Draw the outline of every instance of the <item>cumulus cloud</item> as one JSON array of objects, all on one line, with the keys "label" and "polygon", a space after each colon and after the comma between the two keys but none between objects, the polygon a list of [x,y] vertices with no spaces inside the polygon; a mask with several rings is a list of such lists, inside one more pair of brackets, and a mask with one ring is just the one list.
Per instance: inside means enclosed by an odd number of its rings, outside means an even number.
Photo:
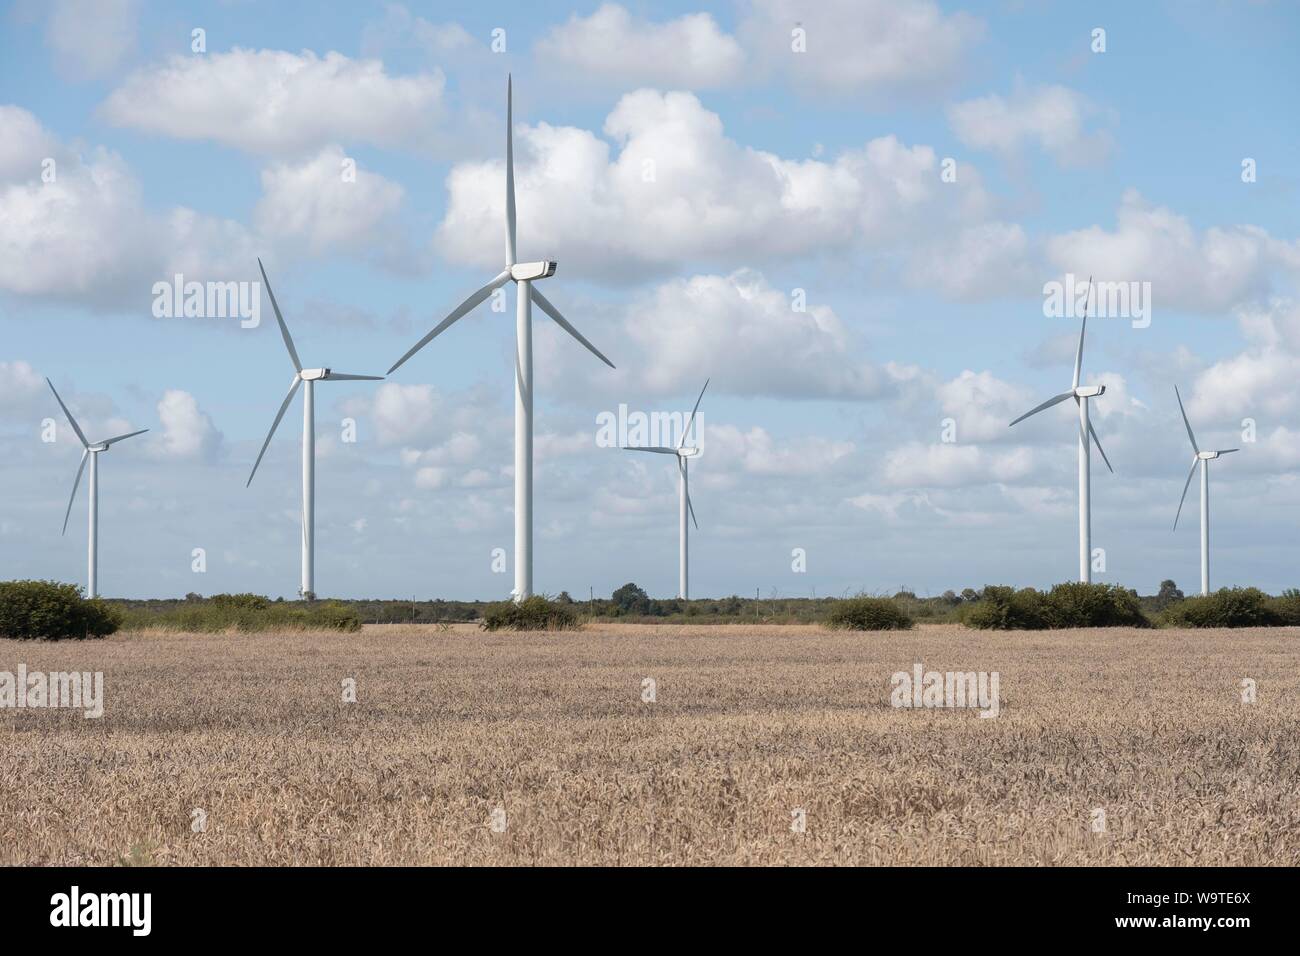
[{"label": "cumulus cloud", "polygon": [[896,487],[958,487],[981,483],[1014,481],[1028,476],[1033,471],[1034,461],[1029,449],[990,450],[976,445],[956,443],[925,444],[912,442],[891,450],[885,459],[884,476],[889,484]]},{"label": "cumulus cloud", "polygon": [[[846,95],[930,92],[943,87],[953,78],[969,49],[983,34],[983,22],[965,13],[945,14],[933,0],[822,0],[814,5],[798,0],[749,0],[741,19],[740,34],[749,53],[765,71],[786,76],[809,91]],[[805,52],[795,52],[795,30],[803,30]]]},{"label": "cumulus cloud", "polygon": [[140,5],[139,0],[56,0],[50,5],[46,31],[46,43],[54,55],[56,71],[79,80],[98,77],[112,72],[135,47]]},{"label": "cumulus cloud", "polygon": [[1054,85],[1031,87],[1019,83],[1009,98],[994,94],[953,104],[948,110],[949,123],[960,141],[973,148],[997,152],[1009,157],[1016,155],[1029,143],[1051,154],[1061,166],[1079,166],[1097,162],[1105,158],[1111,147],[1110,137],[1104,130],[1085,131],[1085,118],[1095,110],[1083,95],[1064,86]]},{"label": "cumulus cloud", "polygon": [[1180,308],[1201,312],[1217,312],[1267,296],[1278,277],[1288,277],[1293,285],[1300,272],[1300,242],[1275,239],[1263,229],[1252,225],[1214,226],[1198,232],[1184,216],[1145,201],[1135,189],[1124,192],[1113,231],[1097,225],[1050,237],[1047,242],[1048,259],[1061,270],[1080,275],[1094,275],[1098,281],[1151,282],[1151,307],[1154,317],[1164,308]]},{"label": "cumulus cloud", "polygon": [[378,174],[353,166],[353,175],[345,177],[345,165],[351,161],[339,146],[328,146],[313,158],[301,163],[287,162],[275,163],[263,171],[261,177],[263,195],[254,212],[254,220],[259,231],[268,237],[302,245],[315,254],[333,247],[353,246],[373,242],[379,229],[401,206],[404,194],[403,188]]},{"label": "cumulus cloud", "polygon": [[706,430],[707,457],[726,462],[728,468],[738,467],[750,474],[788,477],[822,475],[853,452],[853,442],[816,437],[802,437],[787,441],[776,439],[765,428],[754,426],[744,429],[728,424],[709,425]]},{"label": "cumulus cloud", "polygon": [[[521,249],[558,257],[564,270],[603,279],[637,277],[700,260],[755,263],[815,253],[836,252],[853,245],[892,250],[986,218],[992,205],[976,170],[967,167],[957,183],[940,182],[936,153],[928,146],[907,146],[891,135],[878,138],[829,160],[792,160],[741,145],[725,136],[721,119],[689,93],[640,90],[623,96],[604,124],[604,133],[619,146],[612,157],[610,144],[586,130],[541,124],[516,131],[516,167]],[[499,269],[501,224],[504,216],[503,161],[460,163],[449,173],[447,210],[435,236],[439,250],[452,261]]]},{"label": "cumulus cloud", "polygon": [[262,154],[300,154],[338,143],[395,147],[427,145],[443,105],[445,79],[440,71],[408,76],[390,76],[378,59],[355,60],[336,52],[325,53],[235,49],[229,52],[192,56],[173,55],[162,65],[134,71],[108,98],[102,108],[103,117],[117,125],[180,139],[213,141],[245,151]]},{"label": "cumulus cloud", "polygon": [[723,85],[738,80],[744,65],[744,53],[735,38],[725,33],[709,13],[694,13],[658,23],[635,15],[619,4],[605,3],[587,18],[575,14],[564,24],[553,28],[536,43],[535,55],[568,72],[576,70],[589,77],[625,84],[699,88]]},{"label": "cumulus cloud", "polygon": [[21,421],[31,414],[36,408],[43,395],[49,395],[43,379],[27,361],[18,359],[10,361],[0,361],[0,420]]},{"label": "cumulus cloud", "polygon": [[1254,417],[1263,429],[1279,418],[1292,418],[1300,413],[1300,379],[1295,372],[1300,366],[1300,305],[1294,300],[1277,299],[1261,306],[1241,309],[1238,313],[1238,322],[1249,345],[1241,352],[1213,363],[1197,376],[1190,394],[1184,393],[1189,413],[1196,423],[1235,425],[1244,417]]},{"label": "cumulus cloud", "polygon": [[193,395],[181,389],[167,389],[156,407],[162,427],[157,446],[159,453],[165,457],[189,459],[210,459],[216,456],[221,446],[223,437],[208,414],[202,411]]},{"label": "cumulus cloud", "polygon": [[865,399],[880,396],[889,388],[889,374],[856,356],[857,349],[846,327],[828,306],[811,302],[804,311],[794,311],[789,293],[772,287],[762,275],[751,270],[740,270],[727,276],[701,275],[660,284],[651,294],[630,305],[623,323],[644,387],[659,394],[697,387],[712,375],[714,388],[735,394],[796,398],[830,398]]},{"label": "cumulus cloud", "polygon": [[[0,289],[28,296],[39,296],[101,308],[148,308],[152,283],[179,270],[196,279],[209,275],[229,278],[243,275],[254,254],[247,231],[239,224],[202,215],[180,206],[159,214],[146,208],[139,183],[119,155],[99,148],[84,156],[58,144],[28,112],[13,107],[0,111],[0,142],[10,143],[5,165],[11,177],[0,182]],[[42,179],[43,150],[50,150],[56,160],[53,182]],[[14,139],[34,130],[40,131],[31,141]]]}]

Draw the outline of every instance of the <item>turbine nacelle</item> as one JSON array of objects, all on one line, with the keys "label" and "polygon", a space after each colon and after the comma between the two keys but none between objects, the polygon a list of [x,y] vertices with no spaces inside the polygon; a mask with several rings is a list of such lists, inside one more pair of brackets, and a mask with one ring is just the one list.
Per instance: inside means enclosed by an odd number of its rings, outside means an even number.
[{"label": "turbine nacelle", "polygon": [[299,378],[304,381],[309,381],[324,380],[329,378],[331,370],[328,368],[321,368],[317,369],[302,369],[299,373]]},{"label": "turbine nacelle", "polygon": [[702,452],[701,448],[691,446],[693,447],[681,447],[676,450],[677,455],[682,458],[694,458],[699,456]]},{"label": "turbine nacelle", "polygon": [[1080,386],[1073,389],[1074,396],[1078,398],[1086,398],[1097,397],[1105,393],[1106,385],[1095,385],[1093,386]]},{"label": "turbine nacelle", "polygon": [[1214,460],[1220,457],[1221,451],[1202,451],[1204,452],[1197,452],[1196,459],[1204,461]]},{"label": "turbine nacelle", "polygon": [[93,453],[97,453],[105,451],[109,448],[109,444],[106,442],[98,442],[100,443],[91,444],[86,447],[86,451]]},{"label": "turbine nacelle", "polygon": [[510,278],[514,281],[533,281],[550,277],[556,273],[557,261],[537,261],[537,262],[515,263],[509,266]]}]

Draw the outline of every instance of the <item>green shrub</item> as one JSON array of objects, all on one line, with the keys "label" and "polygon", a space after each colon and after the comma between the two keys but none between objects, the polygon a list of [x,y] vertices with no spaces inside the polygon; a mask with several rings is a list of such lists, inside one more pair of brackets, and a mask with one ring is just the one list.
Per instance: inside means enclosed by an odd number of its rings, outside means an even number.
[{"label": "green shrub", "polygon": [[1136,592],[1111,584],[1091,584],[1075,582],[1054,585],[1044,598],[1050,628],[1121,627],[1148,627],[1152,624],[1143,613]]},{"label": "green shrub", "polygon": [[561,603],[539,595],[534,595],[519,603],[511,601],[503,602],[490,606],[484,613],[482,627],[488,631],[505,630],[531,631],[536,630],[559,630],[574,629],[579,626],[577,615],[571,605]]},{"label": "green shrub", "polygon": [[355,632],[361,630],[361,621],[357,612],[352,608],[335,601],[326,601],[310,609],[306,615],[307,626],[346,632]]},{"label": "green shrub", "polygon": [[1277,623],[1284,626],[1300,626],[1300,590],[1294,589],[1288,589],[1283,591],[1281,595],[1271,600],[1271,606],[1277,618]]},{"label": "green shrub", "polygon": [[1001,630],[1044,629],[1050,625],[1043,595],[1030,587],[1018,591],[1008,586],[987,585],[978,600],[966,606],[962,618],[964,623],[971,628]]},{"label": "green shrub", "polygon": [[891,599],[859,596],[836,601],[832,606],[826,620],[827,627],[866,631],[905,630],[913,628],[913,620]]},{"label": "green shrub", "polygon": [[47,640],[101,638],[116,631],[122,622],[121,612],[101,601],[84,599],[80,586],[49,581],[23,580],[0,582],[0,637],[18,639]]},{"label": "green shrub", "polygon": [[1300,598],[1272,598],[1255,587],[1222,589],[1205,596],[1190,597],[1167,608],[1162,615],[1162,623],[1176,627],[1207,628],[1227,628],[1273,626],[1286,623],[1284,617],[1295,604],[1300,604]]},{"label": "green shrub", "polygon": [[361,619],[356,610],[339,602],[292,602],[274,601],[257,594],[218,594],[206,600],[187,601],[161,613],[137,611],[127,615],[128,625],[134,628],[160,627],[164,629],[191,632],[222,632],[233,630],[244,632],[321,629],[354,632],[361,629]]}]

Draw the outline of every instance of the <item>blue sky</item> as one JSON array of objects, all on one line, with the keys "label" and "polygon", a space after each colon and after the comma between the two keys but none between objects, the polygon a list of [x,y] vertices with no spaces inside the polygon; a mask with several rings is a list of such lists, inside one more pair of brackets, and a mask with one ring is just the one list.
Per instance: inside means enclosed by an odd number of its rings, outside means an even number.
[{"label": "blue sky", "polygon": [[[42,419],[58,417],[44,375],[95,428],[151,427],[101,462],[101,581],[105,594],[142,597],[241,589],[291,595],[297,586],[299,405],[290,412],[249,490],[243,481],[292,373],[267,303],[255,330],[225,318],[152,318],[152,284],[180,271],[196,282],[254,280],[261,254],[305,363],[379,375],[463,297],[499,270],[505,74],[515,74],[521,256],[560,261],[545,292],[620,368],[613,374],[537,315],[537,588],[604,593],[630,579],[667,596],[677,581],[673,470],[595,444],[595,416],[623,404],[646,411],[687,409],[706,376],[704,457],[691,475],[701,531],[692,538],[693,592],[801,594],[1051,583],[1074,575],[1075,467],[1068,416],[1041,416],[1008,432],[1004,423],[1067,385],[1076,323],[1043,315],[1043,284],[1067,273],[1151,285],[1151,325],[1104,317],[1091,324],[1084,374],[1109,386],[1093,416],[1117,475],[1093,469],[1094,544],[1106,548],[1106,579],[1151,591],[1166,576],[1190,588],[1199,572],[1195,520],[1169,528],[1190,456],[1172,395],[1179,383],[1203,444],[1242,445],[1242,421],[1254,420],[1257,440],[1213,470],[1214,583],[1292,587],[1300,426],[1297,198],[1300,134],[1292,117],[1300,15],[1291,4],[848,3],[578,4],[567,10],[512,4],[153,4],[15,3],[0,18],[0,454],[0,575],[84,580],[85,487],[65,537],[58,534],[78,455],[69,435],[41,442]],[[341,596],[500,597],[512,580],[491,570],[492,548],[511,549],[511,316],[479,308],[379,387],[327,382],[318,392],[318,591]],[[344,417],[357,420],[358,442],[339,441]],[[791,571],[791,549],[807,551],[808,572]],[[358,181],[341,182],[340,160],[355,160]],[[206,549],[207,572],[191,571],[193,548]],[[806,53],[789,49],[794,28],[806,31]],[[206,52],[191,51],[193,29],[206,30]],[[941,441],[943,419],[955,420],[957,442]],[[944,159],[956,160],[957,182],[940,179]]]}]

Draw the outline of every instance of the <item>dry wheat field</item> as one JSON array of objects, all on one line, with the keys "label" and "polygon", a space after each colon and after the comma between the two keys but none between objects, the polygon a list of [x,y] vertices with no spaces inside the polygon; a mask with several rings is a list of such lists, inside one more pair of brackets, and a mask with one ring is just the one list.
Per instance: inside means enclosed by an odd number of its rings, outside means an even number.
[{"label": "dry wheat field", "polygon": [[[533,864],[1216,864],[1300,864],[1300,634],[1294,629],[1189,632],[1109,630],[1005,635],[934,625],[908,633],[860,634],[800,626],[593,626],[573,633],[487,634],[474,628],[368,627],[360,634],[189,635],[127,632],[101,642],[38,644],[0,641],[0,669],[103,671],[105,712],[99,720],[57,710],[0,710],[0,864],[528,865]],[[980,720],[972,710],[891,709],[890,676],[919,662],[933,669],[999,672],[1001,716]],[[1258,700],[1242,703],[1242,678],[1256,680]],[[356,703],[343,702],[342,681],[356,680]],[[655,682],[653,703],[642,700],[647,676]],[[791,830],[802,809],[805,831]]]}]

